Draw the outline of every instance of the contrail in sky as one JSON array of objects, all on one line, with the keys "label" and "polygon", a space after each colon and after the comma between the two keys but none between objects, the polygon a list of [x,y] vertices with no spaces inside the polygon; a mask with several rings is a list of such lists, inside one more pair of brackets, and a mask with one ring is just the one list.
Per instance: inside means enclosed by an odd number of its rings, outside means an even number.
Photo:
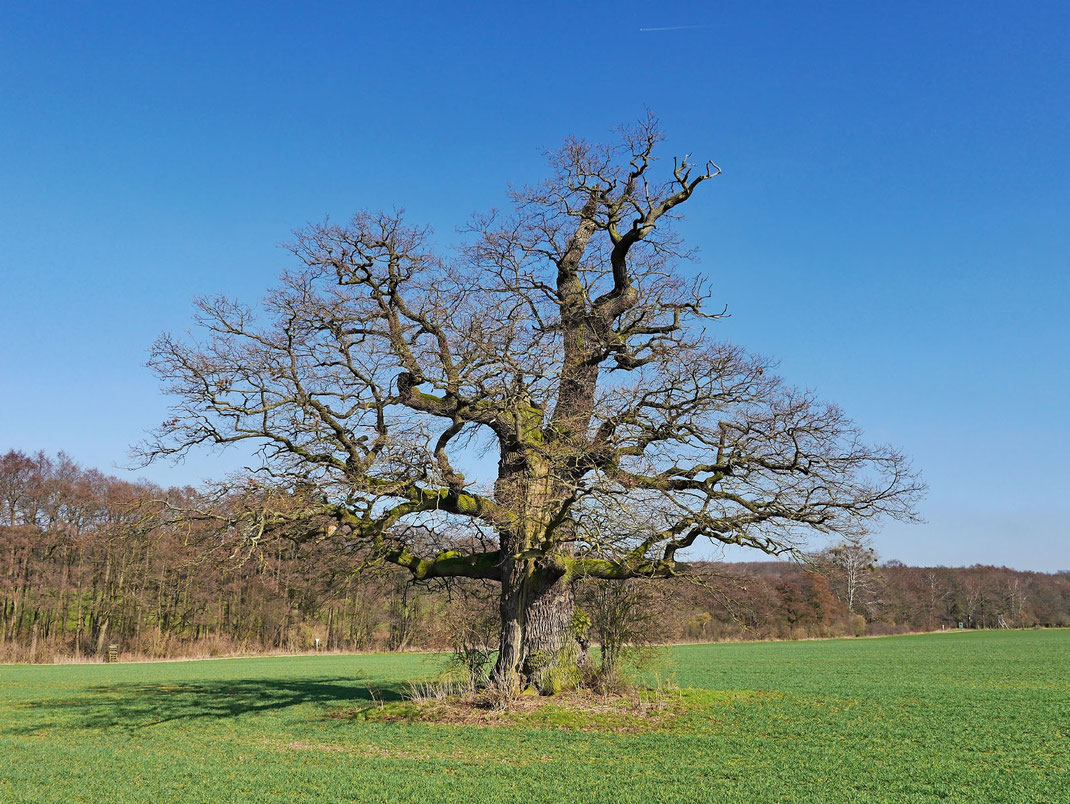
[{"label": "contrail in sky", "polygon": [[639,29],[640,32],[671,31],[705,28],[711,27],[708,25],[683,25],[679,26],[649,27]]}]

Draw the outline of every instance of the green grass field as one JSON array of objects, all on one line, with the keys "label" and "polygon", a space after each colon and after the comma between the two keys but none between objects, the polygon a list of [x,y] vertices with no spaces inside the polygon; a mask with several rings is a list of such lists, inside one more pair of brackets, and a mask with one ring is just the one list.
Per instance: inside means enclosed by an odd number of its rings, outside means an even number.
[{"label": "green grass field", "polygon": [[0,666],[0,800],[24,802],[297,801],[596,801],[605,802],[700,801],[1070,801],[1070,631],[1038,631],[909,636],[877,639],[683,646],[670,650],[666,669],[681,687],[685,712],[658,732],[573,731],[557,725],[492,727],[380,722],[330,716],[398,699],[407,681],[436,676],[443,658],[425,655],[317,656],[114,665]]}]

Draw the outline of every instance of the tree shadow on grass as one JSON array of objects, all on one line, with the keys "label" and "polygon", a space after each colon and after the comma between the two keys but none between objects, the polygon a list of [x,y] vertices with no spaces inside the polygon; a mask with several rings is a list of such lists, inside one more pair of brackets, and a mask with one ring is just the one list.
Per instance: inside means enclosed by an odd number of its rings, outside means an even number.
[{"label": "tree shadow on grass", "polygon": [[246,715],[276,712],[300,705],[315,704],[327,709],[333,705],[346,704],[359,709],[403,699],[404,684],[368,685],[367,680],[341,677],[320,677],[296,679],[244,679],[167,683],[123,683],[95,686],[84,689],[78,698],[34,701],[23,723],[0,725],[0,734],[16,735],[37,733],[47,729],[110,729],[137,730],[177,721],[197,722],[212,719],[235,719]]}]

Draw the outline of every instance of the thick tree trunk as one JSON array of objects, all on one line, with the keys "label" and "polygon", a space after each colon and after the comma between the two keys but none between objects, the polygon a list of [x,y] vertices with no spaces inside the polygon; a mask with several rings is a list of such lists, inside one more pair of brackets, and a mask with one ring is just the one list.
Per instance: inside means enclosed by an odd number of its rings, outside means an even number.
[{"label": "thick tree trunk", "polygon": [[526,667],[529,672],[531,668],[530,658],[535,654],[545,654],[555,656],[567,655],[578,664],[583,664],[587,659],[585,634],[581,633],[575,621],[575,592],[572,580],[562,577],[545,576],[537,588],[537,593],[530,603],[527,616],[524,636],[525,654],[528,660]]},{"label": "thick tree trunk", "polygon": [[578,628],[575,619],[575,593],[572,579],[554,575],[537,577],[536,593],[529,604],[524,633],[524,663],[522,669],[523,676],[544,694],[552,694],[575,686],[580,680],[580,669],[588,660],[586,635]]},{"label": "thick tree trunk", "polygon": [[513,512],[517,526],[499,534],[502,555],[500,608],[501,632],[498,660],[491,677],[492,683],[510,690],[523,689],[533,684],[545,693],[546,672],[563,663],[572,666],[572,675],[581,652],[572,632],[574,602],[570,583],[564,578],[559,567],[540,566],[541,550],[551,536],[552,523],[569,493],[551,476],[545,461],[522,445],[512,444],[503,449],[495,495],[500,506]]},{"label": "thick tree trunk", "polygon": [[571,632],[571,623],[574,601],[571,585],[561,578],[536,577],[532,590],[533,595],[529,603],[525,624],[524,639],[525,654],[528,658],[534,653],[544,653],[555,654],[565,647]]},{"label": "thick tree trunk", "polygon": [[531,561],[522,561],[503,579],[500,608],[502,628],[499,655],[492,677],[494,682],[513,689],[523,689],[534,684],[542,693],[551,693],[578,680],[578,668],[586,659],[586,644],[578,639],[573,625],[574,595],[571,582],[558,573],[534,568]]}]

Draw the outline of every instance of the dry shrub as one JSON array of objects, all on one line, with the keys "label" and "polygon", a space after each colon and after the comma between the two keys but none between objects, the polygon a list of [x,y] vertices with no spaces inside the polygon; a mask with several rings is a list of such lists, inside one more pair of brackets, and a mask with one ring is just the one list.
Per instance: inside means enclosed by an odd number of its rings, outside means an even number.
[{"label": "dry shrub", "polygon": [[446,674],[465,678],[469,689],[473,691],[484,687],[487,683],[499,642],[500,623],[493,589],[481,584],[456,584],[450,589],[451,603],[445,614],[445,629],[451,654]]},{"label": "dry shrub", "polygon": [[632,686],[637,676],[653,667],[662,653],[656,646],[661,633],[659,613],[664,603],[661,589],[641,579],[624,581],[602,580],[584,582],[579,593],[579,600],[590,619],[590,626],[600,645],[600,655],[598,663],[590,662],[585,665],[583,685],[606,694],[621,694]]}]

